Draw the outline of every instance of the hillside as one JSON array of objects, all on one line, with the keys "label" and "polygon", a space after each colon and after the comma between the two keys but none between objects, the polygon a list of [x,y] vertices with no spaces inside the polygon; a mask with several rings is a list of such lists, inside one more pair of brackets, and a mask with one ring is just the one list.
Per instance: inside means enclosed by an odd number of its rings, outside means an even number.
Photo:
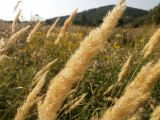
[{"label": "hillside", "polygon": [[146,23],[151,24],[151,23],[156,24],[160,24],[160,4],[158,5],[149,11],[149,12],[146,19],[145,20]]},{"label": "hillside", "polygon": [[[104,17],[106,12],[112,9],[113,9],[114,5],[108,5],[110,6],[106,6],[93,9],[88,10],[78,13],[73,23],[75,24],[89,26],[98,26],[102,21],[103,17]],[[133,24],[136,19],[147,14],[149,12],[147,11],[135,8],[127,7],[127,8],[124,14],[122,19],[119,21],[119,25],[123,26],[125,24]],[[46,24],[50,24],[54,22],[56,18],[51,18],[53,19],[48,19],[46,20]],[[63,24],[64,20],[69,16],[64,16],[60,17],[61,19],[60,24]]]}]

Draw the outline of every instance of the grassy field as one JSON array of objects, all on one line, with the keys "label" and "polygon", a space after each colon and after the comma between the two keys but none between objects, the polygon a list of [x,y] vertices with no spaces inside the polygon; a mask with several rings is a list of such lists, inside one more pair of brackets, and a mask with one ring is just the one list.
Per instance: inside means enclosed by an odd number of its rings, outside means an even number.
[{"label": "grassy field", "polygon": [[[101,118],[107,109],[115,105],[120,98],[123,94],[124,96],[125,88],[135,77],[146,63],[153,61],[155,64],[159,59],[159,54],[160,50],[157,42],[152,53],[145,59],[143,59],[142,50],[151,37],[157,30],[160,26],[143,26],[136,28],[115,28],[111,33],[108,39],[104,43],[97,55],[93,57],[84,74],[77,82],[73,83],[71,91],[58,112],[57,116],[58,120],[97,120]],[[42,100],[47,92],[50,81],[64,68],[66,63],[79,47],[84,38],[89,35],[90,31],[95,28],[89,27],[77,26],[71,25],[64,34],[59,44],[55,45],[55,41],[59,34],[61,28],[59,25],[53,30],[51,35],[47,39],[46,34],[50,26],[42,25],[33,35],[30,42],[26,43],[27,36],[34,27],[36,23],[34,22],[30,22],[31,28],[24,34],[16,38],[16,42],[7,48],[7,50],[3,51],[3,55],[7,55],[7,57],[0,59],[0,120],[9,120],[13,119],[17,112],[17,110],[23,103],[28,95],[34,87],[32,84],[33,79],[37,72],[54,59],[58,59],[55,64],[52,65],[47,74],[45,83],[41,91],[38,95],[39,97],[34,101],[29,113],[25,119],[28,120],[36,120],[38,115],[37,110],[37,101]],[[137,116],[135,120],[149,120],[152,112],[160,103],[160,81],[157,81],[149,96],[147,98],[139,107],[135,112]],[[11,24],[1,23],[0,36],[5,42],[9,41],[10,36],[12,36],[10,28]],[[120,83],[116,84],[122,68],[130,55],[132,55],[132,58],[128,68]],[[26,25],[22,23],[18,23],[16,32]],[[114,86],[110,89],[109,91],[110,86]],[[74,61],[78,63],[80,61]]]},{"label": "grassy field", "polygon": [[[118,86],[114,92],[115,93],[106,93],[108,86],[115,84],[118,78],[118,74],[121,70],[121,68],[129,56],[129,53],[133,55],[133,58],[126,75],[124,79],[125,84],[130,80],[134,72],[138,72],[143,65],[148,61],[153,60],[157,60],[159,57],[159,50],[158,48],[149,56],[147,60],[143,61],[139,67],[139,64],[143,56],[142,57],[141,51],[152,35],[156,31],[157,27],[153,26],[144,26],[139,28],[116,28],[109,38],[109,44],[106,43],[99,54],[93,59],[83,78],[84,80],[80,81],[73,86],[74,90],[64,104],[68,104],[75,99],[85,93],[87,94],[82,102],[73,110],[69,111],[70,105],[60,111],[59,118],[72,120],[73,119],[86,120],[96,115],[101,115],[105,109],[111,105],[114,105],[114,103],[121,95],[125,86]],[[32,42],[28,44],[17,43],[15,47],[7,51],[7,55],[11,58],[1,61],[0,68],[0,77],[1,81],[0,90],[0,111],[1,119],[9,120],[14,117],[18,107],[21,105],[32,88],[31,84],[34,76],[43,66],[54,59],[58,58],[57,63],[52,66],[47,76],[46,80],[46,84],[41,93],[42,94],[46,92],[48,82],[52,78],[63,68],[66,62],[75,51],[78,48],[79,44],[89,32],[91,28],[87,28],[78,26],[74,26],[70,27],[69,31],[64,36],[62,41],[60,45],[56,46],[54,45],[54,41],[58,34],[59,29],[58,28],[53,32],[51,37],[47,38],[45,36],[46,31],[48,28],[48,26],[44,26],[39,30],[37,31],[32,39]],[[160,83],[158,82],[153,91],[149,99],[145,103],[142,107],[143,110],[141,114],[145,120],[149,118],[149,113],[151,113],[160,100],[159,94],[160,90],[159,85]],[[35,105],[26,119],[30,120],[36,118],[37,114],[36,110]],[[18,40],[25,41],[27,35],[24,35]],[[117,95],[118,90],[121,92]]]}]

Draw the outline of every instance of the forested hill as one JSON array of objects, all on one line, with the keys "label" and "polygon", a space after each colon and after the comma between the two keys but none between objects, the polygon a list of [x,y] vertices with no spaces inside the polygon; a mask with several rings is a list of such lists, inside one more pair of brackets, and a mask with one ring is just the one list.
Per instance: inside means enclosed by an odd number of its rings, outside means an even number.
[{"label": "forested hill", "polygon": [[160,4],[158,5],[149,11],[149,12],[145,20],[145,23],[150,24],[160,24]]},{"label": "forested hill", "polygon": [[[113,9],[114,5],[110,5],[108,6],[101,7],[93,9],[92,9],[78,13],[73,23],[75,24],[89,26],[97,26],[102,22],[103,18],[108,11],[112,9]],[[128,7],[127,8],[122,18],[119,22],[120,27],[121,26],[128,25],[132,24],[131,25],[136,23],[137,19],[140,19],[138,18],[144,16],[148,14],[148,11],[147,11],[140,9]],[[52,24],[55,20],[57,18],[51,18],[53,19],[48,19],[45,21],[47,25],[48,24]],[[61,19],[60,24],[64,24],[63,23],[68,16],[64,16],[60,17]]]}]

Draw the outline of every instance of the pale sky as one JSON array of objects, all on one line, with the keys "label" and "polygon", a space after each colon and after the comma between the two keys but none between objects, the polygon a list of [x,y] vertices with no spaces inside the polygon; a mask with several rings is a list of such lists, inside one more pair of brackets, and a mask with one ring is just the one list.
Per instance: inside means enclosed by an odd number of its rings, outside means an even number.
[{"label": "pale sky", "polygon": [[[22,0],[18,8],[19,9],[23,9],[22,10],[23,17],[20,18],[23,20],[28,20],[32,17],[30,16],[33,15],[38,14],[42,19],[46,19],[69,14],[76,8],[78,8],[78,12],[80,12],[84,10],[87,10],[91,8],[95,8],[108,5],[115,4],[117,3],[117,0]],[[0,0],[0,19],[8,20],[12,20],[14,17],[16,13],[17,15],[18,10],[17,10],[14,14],[13,9],[16,4],[18,0]],[[139,8],[147,10],[152,8],[160,3],[160,0],[126,0],[127,2],[126,1],[127,6],[136,7],[134,8]]]}]

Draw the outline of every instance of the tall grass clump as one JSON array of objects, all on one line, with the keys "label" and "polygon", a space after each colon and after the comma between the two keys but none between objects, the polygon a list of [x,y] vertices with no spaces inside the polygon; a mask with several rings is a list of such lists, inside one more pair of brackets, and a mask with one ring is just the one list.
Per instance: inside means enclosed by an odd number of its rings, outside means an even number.
[{"label": "tall grass clump", "polygon": [[39,113],[38,112],[39,118],[41,120],[51,120],[56,119],[57,115],[57,113],[70,92],[72,88],[72,85],[83,77],[86,67],[87,69],[88,64],[93,57],[99,51],[105,40],[107,40],[111,32],[115,26],[116,26],[117,22],[122,15],[125,9],[125,5],[123,1],[121,4],[119,4],[110,12],[108,14],[104,19],[104,20],[101,26],[90,32],[90,33],[80,45],[80,46],[68,61],[64,68],[51,80],[50,85],[46,94],[46,96],[44,100],[39,103],[38,109]]},{"label": "tall grass clump", "polygon": [[127,60],[124,64],[122,68],[120,73],[118,75],[118,79],[116,83],[117,84],[114,84],[108,87],[108,89],[102,94],[105,95],[111,92],[112,95],[113,91],[114,93],[117,86],[118,85],[122,84],[124,81],[123,80],[125,76],[126,75],[128,70],[129,70],[129,66],[131,62],[132,56],[133,55],[130,55]]},{"label": "tall grass clump", "polygon": [[29,112],[29,110],[31,107],[36,101],[37,97],[41,90],[43,86],[45,81],[46,75],[48,72],[47,70],[43,75],[43,76],[40,77],[42,78],[36,78],[39,79],[38,83],[37,84],[28,96],[26,100],[23,104],[22,107],[19,108],[15,117],[15,120],[24,120],[25,119],[25,115]]},{"label": "tall grass clump", "polygon": [[136,111],[142,103],[146,100],[159,77],[160,73],[160,61],[159,61],[155,64],[149,63],[141,69],[141,70],[133,81],[126,87],[125,92],[125,93],[111,109],[107,110],[102,119],[103,120],[123,120],[131,117]]}]

